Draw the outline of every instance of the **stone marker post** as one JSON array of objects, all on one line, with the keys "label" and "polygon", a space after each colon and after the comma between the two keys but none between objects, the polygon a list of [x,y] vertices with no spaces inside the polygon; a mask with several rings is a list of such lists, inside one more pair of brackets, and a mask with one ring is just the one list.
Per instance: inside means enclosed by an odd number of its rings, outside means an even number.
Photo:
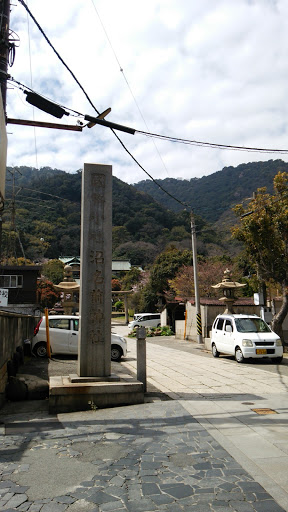
[{"label": "stone marker post", "polygon": [[99,164],[84,164],[82,179],[81,233],[81,276],[80,299],[80,325],[78,355],[78,377],[87,377],[108,378],[111,373],[111,285],[112,263],[112,166]]},{"label": "stone marker post", "polygon": [[144,392],[146,392],[147,388],[146,364],[146,331],[145,327],[138,327],[136,331],[137,343],[137,380],[143,383]]}]

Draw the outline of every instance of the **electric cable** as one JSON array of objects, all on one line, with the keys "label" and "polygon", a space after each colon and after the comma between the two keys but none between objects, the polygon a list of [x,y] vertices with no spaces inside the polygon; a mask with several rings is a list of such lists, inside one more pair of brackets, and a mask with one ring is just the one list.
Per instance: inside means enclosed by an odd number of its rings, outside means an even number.
[{"label": "electric cable", "polygon": [[[78,202],[77,201],[73,201],[70,199],[66,198],[53,194],[52,194],[45,192],[40,191],[32,188],[24,187],[21,186],[19,190],[28,190],[34,192],[35,192],[38,194],[46,195],[51,197],[59,199],[63,201],[67,201],[73,204],[78,204]],[[13,186],[9,185],[6,185],[6,189]],[[22,196],[25,197],[27,196]],[[21,197],[20,195],[19,197]]]},{"label": "electric cable", "polygon": [[[98,17],[100,23],[110,46],[112,52],[119,67],[119,69],[127,86],[135,104],[140,115],[146,127],[147,131],[149,131],[149,129],[138,103],[127,78],[124,70],[118,58],[111,41],[103,22],[101,18],[98,10],[95,5],[94,0],[91,0],[93,6]],[[155,139],[152,139],[155,149],[158,155],[167,174],[169,177],[169,173],[164,161],[154,140]]]},{"label": "electric cable", "polygon": [[[46,208],[53,210],[57,209],[57,206],[49,206],[42,202],[41,200],[41,207]],[[30,205],[31,208],[31,201],[25,201],[21,199],[18,199],[17,202],[17,204],[23,204]],[[10,208],[10,204],[8,204],[7,209],[8,211]],[[35,206],[37,206],[36,203]],[[34,200],[35,202],[35,197]],[[39,200],[40,202],[40,199]]]},{"label": "electric cable", "polygon": [[30,92],[42,97],[48,101],[50,101],[56,105],[63,108],[64,109],[69,111],[69,115],[71,115],[77,117],[84,117],[84,114],[74,110],[69,107],[65,107],[61,104],[56,102],[55,100],[51,100],[47,97],[42,94],[38,94],[35,90],[28,86],[16,80],[14,77],[10,76],[10,77],[7,82],[10,82],[24,92],[28,90]]},{"label": "electric cable", "polygon": [[84,94],[86,98],[90,104],[97,113],[99,115],[100,113],[94,105],[92,101],[79,81],[73,72],[65,62],[52,44],[51,42],[30,10],[24,0],[18,0],[23,6],[26,10],[32,19],[43,36],[58,58],[76,82]]},{"label": "electric cable", "polygon": [[[152,137],[179,143],[213,148],[235,150],[240,151],[273,153],[284,154],[288,153],[287,149],[281,150],[277,149],[257,148],[241,146],[218,144],[206,142],[166,136],[159,134],[151,133],[139,130],[135,130],[135,132],[144,135],[148,137]],[[97,109],[81,84],[75,75],[56,50],[35,18],[26,4],[24,0],[18,0],[23,6],[31,17],[41,33],[58,58],[74,79],[84,94],[86,98],[95,111],[100,115],[100,113]],[[193,207],[183,202],[170,193],[153,178],[131,153],[117,134],[114,129],[110,127],[110,129],[129,156],[143,171],[162,191],[184,207],[192,210]]]},{"label": "electric cable", "polygon": [[169,136],[154,133],[146,132],[135,129],[135,133],[139,133],[148,137],[158,138],[159,139],[174,142],[192,145],[220,149],[226,149],[230,150],[254,152],[277,153],[284,154],[288,153],[288,149],[263,148],[252,147],[221,144],[187,139]]},{"label": "electric cable", "polygon": [[[178,137],[173,137],[169,135],[159,134],[148,132],[143,131],[136,129],[130,128],[134,132],[148,137],[155,138],[168,141],[175,143],[180,143],[197,146],[203,147],[207,147],[215,149],[220,149],[250,152],[271,153],[288,154],[288,149],[268,148],[264,148],[244,146],[240,146],[200,141],[190,139],[186,139]],[[54,103],[58,106],[64,109],[74,113],[78,117],[86,117],[93,120],[94,118],[91,116],[86,115],[61,104],[55,102],[44,96],[39,94],[32,89],[26,86],[12,77],[8,80],[17,85],[21,90],[28,89],[33,93],[46,99]],[[149,174],[128,151],[129,154],[144,172],[149,176]],[[112,130],[115,136],[117,135],[112,128]],[[103,119],[99,121],[103,124]],[[95,118],[95,122],[97,122],[97,118]]]},{"label": "electric cable", "polygon": [[[64,66],[69,72],[76,82],[84,94],[86,98],[95,111],[100,115],[100,113],[94,105],[92,101],[81,84],[78,80],[75,75],[65,62],[60,55],[56,50],[35,18],[26,4],[24,0],[18,0],[23,6],[31,17],[41,33],[49,45],[57,56]],[[124,149],[127,153],[133,160],[149,177],[152,181],[168,195],[180,204],[184,206],[188,206],[178,199],[171,194],[166,191],[163,187],[159,185],[155,179],[150,175],[138,161],[131,153],[116,133],[114,129],[110,128],[113,133]]]},{"label": "electric cable", "polygon": [[[29,62],[30,80],[31,88],[33,87],[33,83],[32,64],[31,52],[30,35],[30,26],[28,13],[26,11],[27,21],[27,28],[29,55]],[[38,160],[37,135],[36,137],[36,126],[33,127],[34,136],[34,140],[35,158],[36,168],[39,169]],[[35,110],[34,106],[32,110],[33,116],[33,120],[35,123]]]}]

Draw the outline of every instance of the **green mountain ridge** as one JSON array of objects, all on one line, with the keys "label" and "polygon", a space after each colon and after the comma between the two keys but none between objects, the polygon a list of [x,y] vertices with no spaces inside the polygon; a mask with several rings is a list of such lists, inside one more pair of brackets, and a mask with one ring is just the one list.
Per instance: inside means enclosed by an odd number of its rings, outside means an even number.
[{"label": "green mountain ridge", "polygon": [[[254,162],[246,164],[241,164],[236,167],[224,167],[222,170],[201,178],[194,178],[187,180],[171,178],[167,178],[163,180],[156,180],[165,190],[176,197],[181,201],[188,204],[192,207],[194,212],[212,224],[216,223],[227,210],[231,209],[232,206],[241,202],[245,199],[251,197],[258,188],[267,187],[267,191],[271,193],[273,189],[273,180],[275,175],[280,171],[284,171],[288,172],[288,163],[281,160],[270,160],[266,162]],[[165,207],[174,211],[179,211],[182,206],[166,194],[150,180],[144,180],[134,185],[136,189],[147,193]]]},{"label": "green mountain ridge", "polygon": [[[81,178],[83,172],[69,173],[57,169],[45,168],[39,170],[23,166],[16,168],[7,168],[6,199],[3,228],[3,253],[5,257],[12,256],[21,256],[38,261],[44,258],[57,258],[62,255],[78,255],[80,251]],[[113,257],[122,259],[129,258],[134,265],[146,265],[152,263],[155,257],[169,242],[189,237],[190,229],[188,213],[168,211],[150,196],[113,176]],[[199,224],[203,228],[205,224],[199,219]],[[14,202],[13,199],[13,180],[14,182]],[[12,221],[15,217],[15,227]]]},{"label": "green mountain ridge", "polygon": [[[24,256],[34,261],[43,261],[43,258],[56,258],[67,255],[71,256],[80,254],[81,181],[82,174],[81,170],[71,173],[46,167],[39,170],[26,166],[7,168],[6,199],[3,220],[2,253],[4,258]],[[158,254],[171,244],[180,249],[191,249],[190,213],[169,196],[165,194],[151,181],[144,181],[132,186],[113,176],[113,195],[112,199],[113,211],[113,258],[129,259],[133,265],[150,266]],[[288,164],[280,160],[243,164],[236,167],[227,167],[211,175],[196,179],[184,180],[170,178],[158,180],[165,189],[180,200],[192,205],[196,219],[198,253],[205,255],[235,254],[239,249],[236,242],[231,242],[229,228],[237,221],[230,207],[251,196],[257,188],[265,186],[271,193],[274,175],[280,170],[288,171]]]}]

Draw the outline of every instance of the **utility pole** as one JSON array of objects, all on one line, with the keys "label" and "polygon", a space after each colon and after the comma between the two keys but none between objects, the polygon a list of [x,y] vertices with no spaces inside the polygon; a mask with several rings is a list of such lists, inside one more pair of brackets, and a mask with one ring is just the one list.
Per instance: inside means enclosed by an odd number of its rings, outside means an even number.
[{"label": "utility pole", "polygon": [[10,12],[10,0],[0,0],[0,78],[3,107],[5,116],[6,118],[6,99],[8,71],[9,47],[9,34]]},{"label": "utility pole", "polygon": [[197,341],[199,344],[203,344],[202,331],[201,312],[200,303],[200,299],[198,281],[197,249],[196,236],[196,230],[195,221],[192,209],[191,210],[191,232],[192,244],[193,266],[194,279],[195,299],[196,314],[197,332]]},{"label": "utility pole", "polygon": [[15,256],[16,258],[16,235],[18,236],[22,253],[23,253],[23,247],[21,247],[21,243],[16,226],[16,208],[15,199],[18,193],[22,191],[22,186],[15,194],[15,174],[16,172],[22,175],[22,174],[18,169],[14,169],[11,171],[7,171],[11,174],[12,178],[12,184],[11,209],[11,223],[10,232],[11,230],[10,239],[10,252],[8,256]]},{"label": "utility pole", "polygon": [[[3,106],[3,112],[5,117],[5,121],[7,124],[6,104],[7,82],[8,74],[9,48],[9,36],[10,14],[10,0],[0,0],[0,81],[1,91]],[[4,190],[0,190],[0,262],[2,255],[2,214],[4,210]],[[5,190],[5,176],[3,177],[4,188]],[[2,141],[0,141],[2,150],[3,152],[3,146]],[[6,166],[6,155],[5,157],[5,168]],[[5,155],[7,149],[5,147]],[[5,172],[5,169],[2,171]]]}]

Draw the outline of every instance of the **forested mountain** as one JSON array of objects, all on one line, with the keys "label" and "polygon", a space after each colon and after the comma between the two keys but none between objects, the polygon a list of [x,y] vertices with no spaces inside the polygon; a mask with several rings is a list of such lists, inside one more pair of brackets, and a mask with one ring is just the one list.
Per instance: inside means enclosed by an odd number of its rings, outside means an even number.
[{"label": "forested mountain", "polygon": [[[62,255],[74,256],[80,254],[80,229],[81,171],[71,174],[57,169],[43,168],[39,171],[25,166],[17,168],[7,168],[6,202],[3,220],[2,255],[7,256],[21,256],[38,261],[44,257],[57,258]],[[153,262],[155,256],[170,243],[189,245],[191,240],[189,211],[175,212],[169,211],[148,195],[114,177],[113,182],[113,258],[129,258],[132,264],[145,266]],[[201,232],[200,240],[217,245],[217,236],[203,220],[197,218],[197,225]]]},{"label": "forested mountain", "polygon": [[[252,196],[257,189],[263,187],[267,187],[267,191],[271,194],[273,187],[273,180],[275,175],[280,171],[288,171],[288,163],[278,160],[272,160],[265,162],[254,162],[246,164],[242,164],[236,167],[225,167],[220,171],[201,178],[193,178],[190,180],[167,178],[163,180],[157,180],[163,188],[180,200],[192,206],[195,212],[207,221],[213,224],[220,220],[224,214],[225,219],[227,216],[227,212],[234,205],[240,203],[244,199]],[[161,204],[174,211],[181,209],[181,205],[166,194],[150,180],[144,180],[134,185],[137,190],[145,192],[150,195]]]},{"label": "forested mountain", "polygon": [[[44,258],[57,258],[62,255],[74,256],[80,254],[80,232],[81,172],[71,173],[45,167],[40,170],[24,166],[17,168],[7,168],[6,199],[3,219],[2,252],[4,259],[10,256],[24,256],[34,261],[40,261]],[[181,205],[165,194],[151,181],[143,181],[134,186],[129,185],[113,176],[113,258],[129,259],[133,265],[140,265],[145,267],[153,262],[156,256],[170,244],[180,249],[191,249],[190,215],[189,210],[179,209]],[[169,179],[159,181],[165,189],[180,200],[193,206],[196,217],[198,253],[206,256],[228,254],[235,254],[237,243],[230,240],[228,226],[236,221],[231,206],[252,195],[257,188],[265,186],[271,193],[273,177],[280,170],[288,170],[288,164],[279,160],[274,161],[244,164],[235,168],[227,167],[217,173],[198,179],[185,180]]]}]

